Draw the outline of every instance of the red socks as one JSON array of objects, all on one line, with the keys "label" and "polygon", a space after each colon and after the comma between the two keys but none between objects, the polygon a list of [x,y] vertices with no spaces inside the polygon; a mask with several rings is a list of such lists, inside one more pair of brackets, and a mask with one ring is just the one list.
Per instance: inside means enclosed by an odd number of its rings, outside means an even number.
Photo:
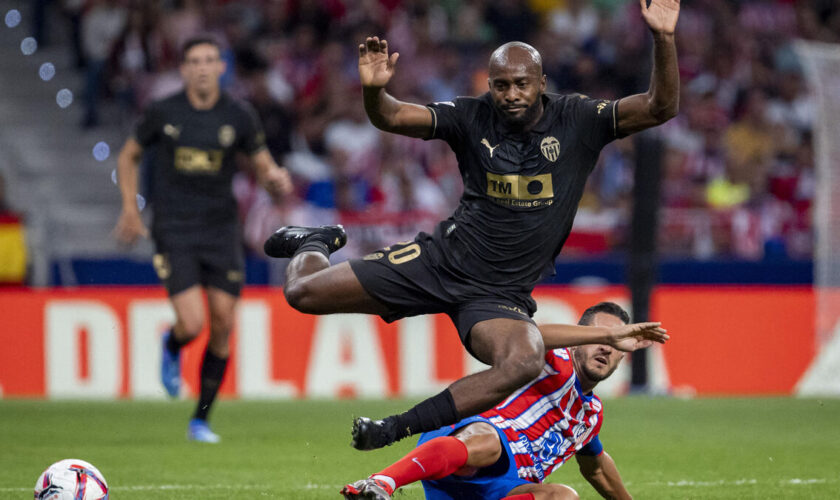
[{"label": "red socks", "polygon": [[440,479],[454,473],[466,464],[468,457],[468,451],[466,445],[455,437],[447,436],[433,439],[418,447],[398,461],[380,472],[370,477],[386,482],[392,487],[392,491],[404,485],[424,479]]},{"label": "red socks", "polygon": [[[455,437],[447,436],[433,439],[418,447],[398,461],[380,472],[370,477],[391,487],[390,495],[399,487],[424,479],[441,479],[457,471],[466,464],[468,457],[468,451],[466,445]],[[501,500],[535,500],[535,496],[531,493],[524,493],[506,497]]]}]

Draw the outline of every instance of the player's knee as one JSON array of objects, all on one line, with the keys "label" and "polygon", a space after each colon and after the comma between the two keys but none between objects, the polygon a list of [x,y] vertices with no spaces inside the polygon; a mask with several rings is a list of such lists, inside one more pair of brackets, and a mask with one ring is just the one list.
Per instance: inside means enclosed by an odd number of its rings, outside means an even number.
[{"label": "player's knee", "polygon": [[575,490],[567,485],[557,484],[547,484],[549,496],[548,495],[547,500],[579,500],[579,496]]},{"label": "player's knee", "polygon": [[480,432],[485,429],[478,429],[479,432],[468,433],[454,436],[466,445],[468,453],[468,459],[464,467],[455,475],[466,475],[474,473],[480,468],[487,467],[496,463],[501,455],[502,450],[498,435],[494,429],[487,424],[479,424],[486,425],[489,431]]},{"label": "player's knee", "polygon": [[289,305],[297,311],[309,314],[319,314],[315,293],[311,285],[305,280],[295,280],[287,283],[284,288],[284,295]]},{"label": "player's knee", "polygon": [[306,307],[307,291],[305,285],[301,285],[296,281],[292,282],[288,282],[284,288],[284,295],[288,304],[293,308],[298,311],[306,313]]},{"label": "player's knee", "polygon": [[179,318],[176,327],[178,329],[176,338],[182,341],[190,341],[198,336],[202,330],[204,326],[203,318],[198,317]]},{"label": "player's knee", "polygon": [[211,322],[210,333],[210,339],[214,341],[227,343],[228,339],[233,328],[233,324],[231,320],[231,322],[225,322],[221,323]]},{"label": "player's knee", "polygon": [[211,315],[210,322],[210,330],[211,338],[222,338],[226,341],[234,325],[234,314],[226,315]]},{"label": "player's knee", "polygon": [[510,356],[503,360],[499,367],[506,373],[506,378],[512,386],[519,387],[529,382],[541,374],[544,364],[544,360],[541,350],[533,349]]}]

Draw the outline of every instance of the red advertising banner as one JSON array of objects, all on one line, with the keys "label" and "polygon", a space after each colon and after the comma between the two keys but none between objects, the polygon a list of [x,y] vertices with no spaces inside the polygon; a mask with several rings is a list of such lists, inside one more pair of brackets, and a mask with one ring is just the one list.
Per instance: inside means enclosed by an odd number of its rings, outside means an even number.
[{"label": "red advertising banner", "polygon": [[[309,316],[293,311],[286,303],[280,289],[246,289],[238,311],[228,374],[221,391],[230,396],[249,398],[414,396],[432,393],[458,377],[483,367],[465,353],[447,316],[411,317],[390,325],[368,315]],[[0,291],[0,397],[95,398],[164,398],[159,378],[160,337],[174,319],[163,289],[132,287]],[[663,322],[673,335],[666,347],[652,351],[653,380],[661,386],[692,394],[790,394],[815,356],[814,297],[810,287],[661,287],[654,294],[652,317]],[[583,309],[604,299],[627,305],[627,293],[623,287],[608,287],[589,290],[565,287],[541,287],[534,294],[539,306],[537,322],[576,322]],[[183,353],[187,393],[194,393],[207,332]],[[627,370],[624,366],[609,382],[606,393],[620,393],[626,386]]]}]

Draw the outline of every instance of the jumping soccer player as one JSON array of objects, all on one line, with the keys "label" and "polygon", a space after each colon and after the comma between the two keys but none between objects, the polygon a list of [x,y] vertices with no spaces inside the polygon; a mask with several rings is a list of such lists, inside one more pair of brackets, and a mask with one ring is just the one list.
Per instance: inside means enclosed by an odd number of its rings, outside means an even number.
[{"label": "jumping soccer player", "polygon": [[421,233],[411,242],[397,244],[364,257],[330,267],[328,256],[345,244],[346,236],[341,226],[281,228],[265,242],[265,252],[272,257],[292,257],[287,269],[286,298],[293,308],[309,314],[365,313],[381,315],[387,322],[418,314],[448,313],[469,353],[492,367],[454,382],[447,389],[402,414],[375,421],[360,416],[354,423],[352,444],[359,449],[376,449],[412,434],[429,431],[490,409],[541,372],[545,350],[539,331],[531,318],[537,306],[530,295],[536,283],[554,271],[553,261],[568,236],[586,180],[604,146],[614,139],[661,124],[678,113],[679,82],[674,33],[679,11],[678,0],[641,0],[643,16],[654,35],[653,71],[648,92],[613,101],[593,99],[580,95],[548,95],[539,52],[527,44],[512,41],[493,52],[489,64],[489,93],[423,106],[398,101],[384,90],[395,71],[398,53],[389,55],[387,41],[372,37],[359,47],[359,68],[365,108],[372,123],[382,130],[412,137],[446,140],[457,156],[465,190],[454,214],[438,226],[432,235]]},{"label": "jumping soccer player", "polygon": [[163,385],[170,396],[178,396],[181,382],[180,350],[202,331],[206,314],[202,289],[206,291],[210,320],[210,337],[201,366],[199,402],[188,428],[188,439],[214,443],[220,440],[207,424],[208,413],[223,379],[229,354],[228,337],[233,325],[235,308],[242,286],[244,266],[236,202],[232,193],[232,178],[237,169],[234,157],[240,151],[250,157],[262,186],[276,197],[289,193],[292,187],[288,172],[275,163],[265,145],[265,138],[255,112],[246,104],[238,102],[220,90],[219,78],[225,71],[218,43],[211,38],[196,38],[186,42],[182,52],[181,74],[185,84],[185,90],[149,106],[120,153],[118,160],[118,176],[122,199],[122,210],[115,231],[118,240],[129,245],[148,234],[137,207],[138,165],[145,148],[154,147],[152,200],[154,207],[152,234],[157,253],[154,258],[155,269],[167,288],[177,321],[163,339],[161,373]]},{"label": "jumping soccer player", "polygon": [[643,330],[632,328],[652,324],[626,325],[629,320],[627,313],[614,303],[604,302],[588,308],[579,320],[579,325],[591,325],[586,331],[565,325],[544,325],[540,327],[548,351],[540,376],[515,392],[500,405],[482,414],[422,435],[417,448],[395,463],[368,478],[345,486],[341,491],[346,499],[388,500],[397,488],[422,479],[427,500],[547,500],[578,499],[576,491],[566,485],[542,483],[549,474],[575,456],[583,475],[604,498],[630,499],[629,495],[611,457],[605,452],[598,436],[603,420],[602,401],[591,392],[598,383],[612,374],[627,351],[647,347],[654,341],[664,342],[668,337],[663,330],[653,327]]}]

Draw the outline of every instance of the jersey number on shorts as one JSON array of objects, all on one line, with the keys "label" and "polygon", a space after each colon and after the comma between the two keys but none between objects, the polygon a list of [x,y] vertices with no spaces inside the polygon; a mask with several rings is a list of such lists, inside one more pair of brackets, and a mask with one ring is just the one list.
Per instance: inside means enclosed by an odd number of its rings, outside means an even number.
[{"label": "jersey number on shorts", "polygon": [[163,281],[167,280],[171,274],[171,266],[169,260],[168,255],[164,254],[155,254],[153,258],[153,266],[157,274],[159,279]]},{"label": "jersey number on shorts", "polygon": [[416,243],[413,243],[402,248],[389,253],[388,258],[392,264],[401,264],[412,260],[418,257],[421,252],[420,246]]}]

